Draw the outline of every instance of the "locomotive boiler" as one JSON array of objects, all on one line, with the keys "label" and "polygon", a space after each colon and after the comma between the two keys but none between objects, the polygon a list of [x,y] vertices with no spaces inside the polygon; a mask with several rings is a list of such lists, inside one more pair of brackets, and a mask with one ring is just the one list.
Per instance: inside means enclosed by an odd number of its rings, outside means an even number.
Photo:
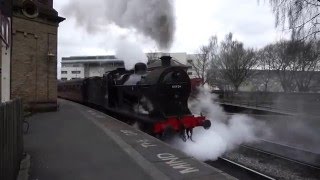
[{"label": "locomotive boiler", "polygon": [[171,56],[164,56],[160,58],[162,66],[149,72],[145,63],[137,63],[132,71],[121,68],[106,73],[101,77],[94,77],[71,81],[60,82],[58,88],[59,96],[65,98],[87,104],[97,106],[115,114],[128,118],[138,124],[141,129],[150,134],[161,137],[174,132],[179,133],[184,140],[192,135],[193,128],[201,126],[207,129],[211,127],[211,122],[201,115],[197,117],[191,113],[188,107],[188,99],[190,95],[191,87],[190,79],[186,71],[181,66],[171,66]]}]

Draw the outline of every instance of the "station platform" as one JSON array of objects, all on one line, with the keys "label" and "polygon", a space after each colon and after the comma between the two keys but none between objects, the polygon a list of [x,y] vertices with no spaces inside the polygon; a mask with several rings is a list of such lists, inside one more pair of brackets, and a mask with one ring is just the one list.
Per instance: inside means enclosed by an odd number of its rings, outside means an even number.
[{"label": "station platform", "polygon": [[58,112],[54,112],[37,114],[27,119],[30,124],[29,132],[24,136],[25,151],[31,155],[31,161],[30,180],[82,180],[87,179],[91,180],[100,179],[157,179],[161,180],[170,179],[236,179],[231,176],[223,172],[197,160],[171,147],[163,142],[140,131],[105,114],[85,106],[65,100],[59,100],[60,107]]}]

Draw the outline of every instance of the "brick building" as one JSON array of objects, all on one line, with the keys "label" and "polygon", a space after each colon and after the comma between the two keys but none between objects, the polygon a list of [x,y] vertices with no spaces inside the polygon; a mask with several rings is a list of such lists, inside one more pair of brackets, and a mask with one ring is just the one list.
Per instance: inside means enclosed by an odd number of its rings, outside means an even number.
[{"label": "brick building", "polygon": [[44,109],[48,110],[57,108],[57,32],[59,23],[65,19],[58,16],[58,12],[53,9],[53,0],[13,0],[12,35],[12,47],[11,70],[11,98],[21,97],[23,100],[27,108],[35,110]]}]

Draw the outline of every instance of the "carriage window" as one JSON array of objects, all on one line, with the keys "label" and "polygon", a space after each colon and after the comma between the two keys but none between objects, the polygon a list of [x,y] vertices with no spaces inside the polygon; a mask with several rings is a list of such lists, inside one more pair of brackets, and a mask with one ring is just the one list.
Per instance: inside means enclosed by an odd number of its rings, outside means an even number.
[{"label": "carriage window", "polygon": [[72,74],[80,74],[82,72],[80,71],[72,71]]}]

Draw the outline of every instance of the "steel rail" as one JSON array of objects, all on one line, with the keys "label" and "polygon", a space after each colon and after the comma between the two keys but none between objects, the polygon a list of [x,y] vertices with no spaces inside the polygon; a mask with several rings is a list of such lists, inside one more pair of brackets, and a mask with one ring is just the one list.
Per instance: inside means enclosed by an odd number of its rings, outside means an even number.
[{"label": "steel rail", "polygon": [[274,180],[276,179],[272,177],[262,173],[238,163],[226,158],[220,157],[215,161],[206,161],[207,164],[223,171],[238,179],[255,179],[270,180]]},{"label": "steel rail", "polygon": [[[320,164],[313,163],[304,161],[303,160],[299,160],[285,156],[275,152],[271,152],[264,150],[260,148],[255,147],[248,145],[241,145],[241,147],[255,151],[271,156],[273,156],[282,159],[305,166],[315,169],[316,169],[320,170]],[[269,141],[264,141],[267,142],[270,144],[274,144],[278,146],[279,147],[283,147],[290,148],[290,149],[295,151],[296,152],[307,153],[311,153],[315,154],[312,152],[303,150],[286,145],[283,145],[278,143],[274,143]]]}]

